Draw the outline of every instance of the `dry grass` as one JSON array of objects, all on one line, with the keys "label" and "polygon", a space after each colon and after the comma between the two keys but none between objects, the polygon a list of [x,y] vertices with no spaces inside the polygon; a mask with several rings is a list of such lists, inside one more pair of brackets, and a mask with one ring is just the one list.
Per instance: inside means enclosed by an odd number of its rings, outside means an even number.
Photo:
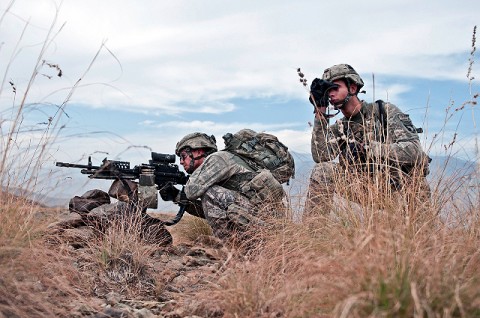
[{"label": "dry grass", "polygon": [[[460,176],[437,175],[437,184],[431,184],[431,199],[425,198],[421,178],[417,172],[405,188],[395,192],[389,185],[391,171],[383,170],[372,179],[360,174],[336,174],[331,188],[337,195],[323,196],[328,207],[317,207],[299,223],[284,222],[272,229],[255,233],[263,243],[247,258],[234,259],[227,270],[220,275],[218,284],[200,295],[219,306],[226,317],[480,317],[480,273],[478,269],[480,265],[480,190],[478,186],[479,177],[477,168],[469,178],[470,184],[466,187]],[[448,140],[444,129],[434,136],[432,143],[442,143],[448,156],[454,154],[456,139]],[[464,107],[449,107],[446,112],[445,127],[455,112],[462,111]],[[472,94],[472,101],[462,104],[475,106],[478,94]]]},{"label": "dry grass", "polygon": [[[472,317],[480,315],[480,292],[477,287],[480,280],[480,274],[477,269],[480,264],[478,221],[467,225],[453,227],[442,221],[435,208],[415,207],[405,202],[390,205],[380,210],[373,209],[367,204],[360,203],[355,210],[343,210],[341,215],[312,215],[301,224],[284,223],[281,229],[263,234],[267,243],[262,249],[257,251],[256,257],[246,262],[239,262],[221,278],[216,297],[228,317],[323,317]],[[467,212],[470,218],[478,219],[478,206],[473,206]]]},{"label": "dry grass", "polygon": [[39,229],[33,225],[35,210],[41,208],[38,206],[33,204],[27,200],[7,193],[0,193],[0,246],[12,246],[23,247],[28,246],[32,237],[37,237]]},{"label": "dry grass", "polygon": [[9,195],[3,193],[2,200],[2,212],[0,216],[0,232],[1,238],[0,253],[0,313],[7,317],[67,317],[70,310],[69,306],[75,299],[77,303],[83,301],[88,302],[88,297],[84,291],[81,277],[74,266],[74,260],[61,249],[53,251],[49,246],[44,244],[43,235],[48,223],[52,221],[56,215],[56,211],[43,208],[29,201]]},{"label": "dry grass", "polygon": [[171,228],[176,244],[184,242],[189,243],[195,242],[199,237],[204,236],[212,236],[212,229],[205,220],[194,216],[185,215],[182,219],[178,224]]},{"label": "dry grass", "polygon": [[86,248],[74,254],[78,256],[79,269],[83,276],[89,278],[91,287],[95,286],[94,291],[94,295],[102,297],[112,291],[123,294],[127,298],[142,295],[147,298],[152,296],[155,291],[155,283],[150,266],[152,254],[158,249],[158,245],[145,243],[141,237],[142,228],[140,218],[136,217],[114,221],[103,234],[96,236],[96,238],[88,241]]},{"label": "dry grass", "polygon": [[[0,317],[71,317],[72,307],[86,304],[85,310],[98,305],[90,299],[88,280],[84,280],[77,267],[76,259],[70,254],[71,250],[68,245],[59,245],[55,249],[44,241],[44,236],[47,225],[55,219],[59,211],[45,208],[30,201],[30,194],[49,190],[49,186],[45,186],[44,180],[53,177],[49,175],[43,175],[44,181],[39,176],[46,173],[43,166],[50,157],[52,148],[62,128],[61,121],[66,106],[80,80],[69,90],[64,90],[64,84],[59,84],[65,95],[58,104],[42,103],[32,103],[29,99],[30,92],[36,89],[36,81],[40,75],[54,67],[57,75],[49,77],[53,81],[62,76],[60,66],[45,62],[46,56],[62,27],[57,28],[56,21],[58,13],[58,9],[50,27],[45,32],[45,37],[38,47],[38,55],[30,74],[21,77],[27,79],[18,83],[10,77],[9,71],[15,59],[25,48],[22,40],[30,24],[27,20],[11,53],[11,59],[6,66],[4,75],[0,87],[0,94],[3,106],[7,105],[8,111],[0,111],[0,183],[1,187],[0,196]],[[30,108],[37,108],[48,116],[45,123],[32,124]],[[2,21],[11,17],[22,19],[9,11],[16,6],[12,0],[0,17],[0,28],[4,28]]]}]

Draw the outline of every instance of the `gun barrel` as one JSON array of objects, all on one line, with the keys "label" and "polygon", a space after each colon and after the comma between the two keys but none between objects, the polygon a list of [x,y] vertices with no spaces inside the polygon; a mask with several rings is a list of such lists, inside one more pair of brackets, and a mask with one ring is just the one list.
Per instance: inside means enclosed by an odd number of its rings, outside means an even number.
[{"label": "gun barrel", "polygon": [[76,164],[61,162],[56,162],[56,166],[61,167],[76,168],[92,170],[93,169],[99,169],[99,167],[97,166],[88,165]]},{"label": "gun barrel", "polygon": [[88,175],[88,178],[93,179],[114,180],[119,179],[123,179],[134,180],[138,178],[138,175],[130,173],[116,173],[118,174],[108,172],[104,172],[97,170],[83,169],[80,171],[83,175],[84,174]]}]

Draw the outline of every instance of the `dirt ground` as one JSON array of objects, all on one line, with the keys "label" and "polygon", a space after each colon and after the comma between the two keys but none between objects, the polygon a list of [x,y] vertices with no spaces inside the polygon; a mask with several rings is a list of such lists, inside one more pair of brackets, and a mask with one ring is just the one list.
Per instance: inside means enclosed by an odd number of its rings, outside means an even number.
[{"label": "dirt ground", "polygon": [[[140,260],[136,250],[127,250],[105,262],[98,258],[98,235],[90,227],[78,226],[78,216],[68,210],[44,212],[38,213],[37,219],[42,219],[42,215],[57,213],[55,223],[50,224],[46,232],[43,252],[37,250],[39,257],[57,258],[55,265],[56,270],[63,272],[63,276],[74,277],[66,279],[67,286],[60,287],[65,281],[54,287],[51,282],[60,278],[47,279],[48,275],[40,267],[33,272],[25,268],[16,271],[24,276],[19,284],[15,277],[11,286],[0,280],[0,284],[16,291],[12,301],[5,301],[6,306],[0,306],[0,317],[21,317],[23,311],[14,309],[30,298],[26,293],[34,293],[36,301],[45,310],[35,309],[34,301],[30,302],[32,317],[47,317],[54,311],[57,316],[72,317],[224,317],[222,311],[203,296],[211,290],[218,287],[218,281],[227,268],[233,256],[234,252],[213,236],[201,234],[194,238],[185,235],[192,217],[186,216],[178,224],[167,228],[173,237],[173,244],[165,246],[150,244],[141,247],[143,251]],[[172,215],[152,215],[167,221]],[[49,311],[48,306],[57,308],[44,316],[42,312]],[[21,301],[15,300],[25,298]]]}]

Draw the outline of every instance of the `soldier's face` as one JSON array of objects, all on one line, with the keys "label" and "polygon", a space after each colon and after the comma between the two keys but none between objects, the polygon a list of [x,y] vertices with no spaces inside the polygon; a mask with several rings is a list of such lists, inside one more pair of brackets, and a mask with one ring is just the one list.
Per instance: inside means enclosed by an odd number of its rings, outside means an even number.
[{"label": "soldier's face", "polygon": [[328,91],[329,98],[332,105],[336,105],[340,103],[343,103],[344,99],[347,97],[348,93],[348,89],[345,82],[342,80],[336,80],[332,82],[338,85],[338,86],[333,88]]},{"label": "soldier's face", "polygon": [[184,151],[180,152],[179,157],[180,155],[180,163],[184,168],[186,172],[190,174],[192,173],[203,163],[204,159],[203,155],[205,153],[203,149],[194,149],[190,151],[190,155],[187,151]]}]

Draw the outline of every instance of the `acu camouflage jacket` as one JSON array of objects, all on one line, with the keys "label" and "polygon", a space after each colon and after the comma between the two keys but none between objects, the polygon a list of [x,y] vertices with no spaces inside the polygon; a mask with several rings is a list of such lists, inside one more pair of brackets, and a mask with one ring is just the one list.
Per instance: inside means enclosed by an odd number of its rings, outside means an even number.
[{"label": "acu camouflage jacket", "polygon": [[408,115],[403,113],[398,107],[389,103],[384,103],[384,110],[386,114],[386,123],[381,123],[378,103],[369,103],[362,101],[361,109],[359,113],[350,118],[343,117],[328,127],[327,121],[315,119],[311,142],[311,150],[314,161],[318,163],[333,160],[339,156],[340,164],[354,160],[358,163],[370,162],[394,164],[401,167],[414,167],[428,158],[422,149],[417,132]]},{"label": "acu camouflage jacket", "polygon": [[280,202],[285,194],[282,185],[278,182],[270,171],[266,169],[255,170],[251,167],[239,156],[228,151],[218,151],[208,156],[199,168],[193,172],[184,188],[186,196],[190,200],[195,200],[200,198],[205,194],[208,189],[214,185],[218,185],[226,189],[231,190],[246,198],[255,206],[268,202]]},{"label": "acu camouflage jacket", "polygon": [[[234,179],[238,179],[238,184],[232,185],[230,188],[240,189],[242,185],[251,179],[256,175],[242,160],[232,153],[225,151],[218,151],[208,156],[200,167],[192,173],[185,187],[185,193],[190,201],[200,198],[211,186],[219,184],[223,186],[228,181]],[[238,176],[243,176],[246,178],[238,178]]]}]

